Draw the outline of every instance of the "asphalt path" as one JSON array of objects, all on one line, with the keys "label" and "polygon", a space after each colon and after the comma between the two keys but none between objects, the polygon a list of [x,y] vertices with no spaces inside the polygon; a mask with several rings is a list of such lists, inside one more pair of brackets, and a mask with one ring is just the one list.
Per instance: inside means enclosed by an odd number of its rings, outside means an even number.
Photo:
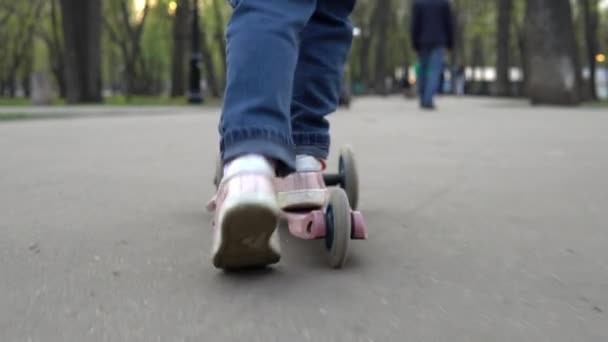
[{"label": "asphalt path", "polygon": [[[334,152],[343,144],[352,143],[357,153],[361,183],[361,207],[369,226],[370,240],[353,243],[348,264],[341,271],[327,268],[322,243],[299,241],[282,231],[283,261],[276,267],[262,272],[226,273],[213,269],[209,259],[211,239],[210,215],[203,208],[213,193],[212,180],[217,143],[218,110],[187,107],[156,109],[127,107],[108,110],[91,108],[71,112],[70,119],[0,122],[0,341],[8,341],[489,341],[608,341],[608,110],[530,107],[525,102],[485,99],[442,99],[439,112],[420,112],[414,103],[397,97],[358,99],[351,108],[332,116]],[[333,153],[329,168],[337,164]]]}]

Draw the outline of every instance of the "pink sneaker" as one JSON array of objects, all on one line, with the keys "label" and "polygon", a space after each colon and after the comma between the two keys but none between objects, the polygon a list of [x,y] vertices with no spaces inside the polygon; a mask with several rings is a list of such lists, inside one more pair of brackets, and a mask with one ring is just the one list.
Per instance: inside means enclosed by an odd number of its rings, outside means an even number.
[{"label": "pink sneaker", "polygon": [[275,184],[277,191],[277,198],[280,208],[285,211],[296,210],[318,209],[324,206],[326,202],[328,194],[323,178],[322,172],[296,172],[284,178],[279,178],[275,180]]},{"label": "pink sneaker", "polygon": [[276,263],[280,260],[280,249],[277,228],[279,222],[280,210],[277,204],[272,177],[266,174],[247,172],[242,172],[225,179],[220,183],[217,194],[210,204],[209,209],[215,210],[214,229],[214,241],[212,249],[212,258],[215,268],[229,269],[264,266]]}]

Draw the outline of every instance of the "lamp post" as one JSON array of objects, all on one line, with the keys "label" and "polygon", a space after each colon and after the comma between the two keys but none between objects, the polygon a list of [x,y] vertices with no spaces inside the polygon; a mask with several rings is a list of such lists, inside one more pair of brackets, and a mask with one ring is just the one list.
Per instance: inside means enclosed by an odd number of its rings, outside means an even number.
[{"label": "lamp post", "polygon": [[194,4],[193,10],[192,31],[192,43],[190,63],[190,84],[188,98],[189,103],[198,104],[202,103],[204,101],[200,85],[201,73],[200,67],[201,63],[201,59],[200,43],[201,35],[199,23],[198,0],[193,0]]},{"label": "lamp post", "polygon": [[598,53],[595,58],[597,63],[598,63],[598,69],[603,69],[604,78],[605,82],[604,98],[608,100],[608,67],[601,67],[603,64],[607,62],[607,55],[604,53]]}]

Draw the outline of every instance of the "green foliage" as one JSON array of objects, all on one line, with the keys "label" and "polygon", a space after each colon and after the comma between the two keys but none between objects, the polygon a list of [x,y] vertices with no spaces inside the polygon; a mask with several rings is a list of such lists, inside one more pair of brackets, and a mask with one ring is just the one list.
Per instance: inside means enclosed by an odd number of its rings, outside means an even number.
[{"label": "green foliage", "polygon": [[21,97],[10,98],[8,97],[0,97],[0,106],[20,106],[29,105],[30,103],[29,99]]},{"label": "green foliage", "polygon": [[171,19],[168,14],[168,1],[163,1],[151,10],[142,38],[142,57],[145,63],[148,67],[147,71],[151,79],[155,82],[162,84],[171,77],[169,73],[171,60],[169,52],[172,46],[171,35]]},{"label": "green foliage", "polygon": [[29,117],[27,114],[23,113],[0,113],[0,121],[12,121],[28,119]]},{"label": "green foliage", "polygon": [[[148,0],[151,6],[141,29],[141,36],[137,42],[132,37],[139,23],[136,18],[132,0],[103,0],[104,27],[102,45],[102,63],[104,88],[111,90],[111,94],[124,94],[127,87],[127,67],[130,58],[136,60],[132,77],[136,79],[134,94],[163,95],[167,92],[171,79],[173,38],[172,34],[174,17],[170,13],[170,0]],[[0,53],[0,96],[10,93],[17,84],[26,88],[31,71],[45,71],[54,76],[58,87],[62,76],[62,40],[61,13],[58,0],[0,0],[0,41],[4,43]],[[371,87],[375,81],[394,75],[395,70],[415,64],[416,56],[412,49],[409,34],[411,0],[359,0],[353,18],[353,24],[361,30],[362,35],[354,39],[347,69],[351,80]],[[481,55],[481,63],[487,66],[495,64],[495,46],[501,42],[495,42],[497,12],[495,0],[453,0],[453,5],[459,28],[455,57],[462,63],[469,64]],[[213,72],[217,77],[218,88],[223,89],[224,77],[224,28],[231,15],[231,9],[226,0],[199,0],[201,26],[212,63]],[[518,36],[523,27],[525,0],[514,0],[514,16],[511,28],[512,37],[512,63],[521,63],[518,46]],[[600,14],[599,50],[608,54],[608,8],[604,8]],[[578,1],[573,0],[580,49],[583,44]],[[129,101],[121,97],[109,97],[110,103],[143,103],[142,97],[132,96]],[[130,19],[125,21],[121,3],[126,3]],[[376,14],[385,20],[374,20],[374,10],[379,6],[383,12]],[[203,70],[203,77],[210,71]]]},{"label": "green foliage", "polygon": [[[0,97],[0,106],[31,106],[32,104],[29,98],[23,97]],[[61,105],[65,104],[65,103],[64,99],[56,98],[51,101],[52,106],[53,105]]]},{"label": "green foliage", "polygon": [[147,105],[183,105],[187,103],[186,99],[184,97],[178,98],[171,98],[163,96],[122,96],[112,96],[105,99],[104,104],[107,105],[132,105],[136,106]]},{"label": "green foliage", "polygon": [[[171,106],[188,105],[187,97],[179,97],[173,98],[166,96],[126,96],[119,95],[106,98],[103,105],[116,106],[145,106],[164,105]],[[217,99],[206,99],[204,105],[210,107],[217,107],[222,103]]]},{"label": "green foliage", "polygon": [[[34,40],[38,22],[43,12],[45,5],[43,0],[18,1],[0,0],[0,38],[0,42],[2,42],[2,49],[0,49],[0,81],[3,88],[8,84],[10,92],[14,92],[14,84],[18,81],[27,80],[33,64],[33,54]],[[0,93],[6,91],[0,88]]]}]

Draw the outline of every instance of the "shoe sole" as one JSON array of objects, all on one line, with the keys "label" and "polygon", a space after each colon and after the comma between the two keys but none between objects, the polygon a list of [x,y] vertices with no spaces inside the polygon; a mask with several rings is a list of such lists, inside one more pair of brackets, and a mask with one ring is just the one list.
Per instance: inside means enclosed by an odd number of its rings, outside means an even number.
[{"label": "shoe sole", "polygon": [[271,247],[270,240],[278,225],[279,221],[278,211],[271,207],[255,203],[244,203],[228,209],[225,214],[221,228],[221,242],[213,258],[213,263],[215,267],[223,269],[232,269],[262,267],[278,263],[281,255]]}]

